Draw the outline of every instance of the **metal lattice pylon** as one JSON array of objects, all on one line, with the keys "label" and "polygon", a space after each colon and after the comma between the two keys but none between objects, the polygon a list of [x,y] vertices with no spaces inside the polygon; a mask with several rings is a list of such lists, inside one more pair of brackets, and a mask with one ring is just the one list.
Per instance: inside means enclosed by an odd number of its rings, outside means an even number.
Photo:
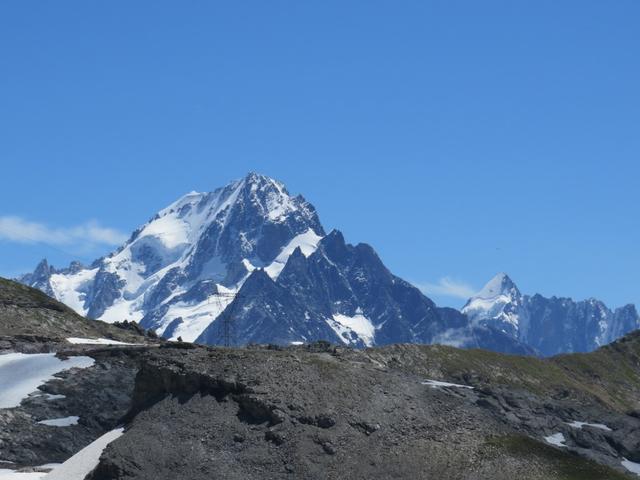
[{"label": "metal lattice pylon", "polygon": [[[233,314],[235,307],[235,300],[241,297],[237,293],[231,292],[219,292],[209,297],[209,302],[213,297],[215,302],[219,305],[222,310],[218,317],[218,332],[223,341],[223,346],[228,347],[232,346],[235,342],[235,319]],[[230,299],[232,300],[225,305],[223,299]]]}]

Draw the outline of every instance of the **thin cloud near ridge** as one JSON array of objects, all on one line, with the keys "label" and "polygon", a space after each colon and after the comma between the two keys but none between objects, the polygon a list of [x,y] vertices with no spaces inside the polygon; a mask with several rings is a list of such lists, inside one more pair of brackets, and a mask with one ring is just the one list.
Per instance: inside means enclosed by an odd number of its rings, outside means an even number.
[{"label": "thin cloud near ridge", "polygon": [[445,296],[463,299],[467,299],[473,296],[478,290],[464,282],[453,279],[448,276],[440,278],[436,283],[418,283],[414,284],[426,295],[436,295]]},{"label": "thin cloud near ridge", "polygon": [[91,245],[105,245],[114,246],[122,244],[129,236],[115,229],[102,226],[96,220],[91,220],[79,225],[70,227],[51,227],[45,224],[28,220],[18,216],[0,216],[0,240],[26,244],[41,243],[56,246]]}]

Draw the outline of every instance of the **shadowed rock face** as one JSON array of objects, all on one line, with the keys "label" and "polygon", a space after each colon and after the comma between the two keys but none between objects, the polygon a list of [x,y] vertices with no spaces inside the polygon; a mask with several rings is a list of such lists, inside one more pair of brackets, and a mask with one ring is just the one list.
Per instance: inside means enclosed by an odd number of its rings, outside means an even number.
[{"label": "shadowed rock face", "polygon": [[94,282],[86,298],[86,302],[90,306],[87,311],[87,317],[97,319],[101,317],[109,306],[113,305],[114,301],[120,297],[120,290],[124,285],[124,281],[113,273],[101,270],[96,273]]},{"label": "shadowed rock face", "polygon": [[[355,246],[347,244],[339,231],[334,230],[320,241],[316,250],[306,257],[299,248],[294,250],[277,279],[272,279],[262,270],[254,271],[240,289],[238,297],[226,310],[223,316],[233,317],[234,344],[259,343],[288,344],[299,341],[310,342],[324,339],[337,344],[344,343],[358,347],[396,343],[446,343],[450,341],[444,334],[451,331],[451,341],[466,347],[485,347],[506,352],[527,354],[534,352],[510,337],[490,327],[482,326],[470,327],[466,317],[456,310],[439,308],[416,288],[394,275],[386,268],[370,246],[361,244]],[[211,345],[224,343],[220,322],[214,322],[198,337],[197,342]],[[350,329],[335,321],[345,317],[361,322]]]},{"label": "shadowed rock face", "polygon": [[[552,479],[585,478],[608,480],[625,478],[619,457],[639,458],[640,420],[594,398],[591,384],[571,383],[576,372],[559,373],[568,367],[553,362],[447,348],[403,345],[359,351],[320,345],[282,348],[220,349],[168,345],[147,355],[139,371],[125,435],[108,447],[91,479],[212,478],[248,479],[309,478],[397,478]],[[524,370],[553,372],[559,384],[535,389],[532,385],[547,381],[545,373],[528,378]],[[476,388],[434,387],[422,383],[431,376]],[[563,433],[567,448],[553,448],[543,438],[558,433]],[[609,431],[587,426],[580,429],[568,424],[587,419],[608,425]],[[510,365],[514,378],[527,379],[517,385],[496,373]],[[628,346],[620,350],[601,353],[614,362],[617,354],[627,355]],[[634,386],[624,394],[631,402],[639,381],[636,368]]]},{"label": "shadowed rock face", "polygon": [[[640,317],[632,304],[612,311],[603,302],[593,299],[576,302],[571,299],[554,297],[546,298],[539,295],[525,298],[525,305],[529,312],[530,323],[527,342],[543,354],[550,355],[566,352],[589,352],[603,345],[607,344],[640,327]],[[547,336],[540,332],[551,332]]]},{"label": "shadowed rock face", "polygon": [[21,277],[20,281],[25,284],[38,289],[50,296],[54,296],[53,290],[50,284],[50,277],[56,271],[48,263],[46,259],[43,259],[36,267],[33,273],[27,274]]},{"label": "shadowed rock face", "polygon": [[200,275],[205,265],[213,258],[219,258],[224,265],[236,263],[248,258],[256,266],[268,265],[278,254],[283,247],[296,236],[311,229],[321,236],[324,232],[314,208],[302,196],[290,197],[282,185],[271,179],[251,172],[240,183],[238,188],[235,183],[225,188],[221,195],[230,202],[228,207],[221,209],[217,216],[204,231],[195,245],[194,252],[187,269],[187,275],[194,278]]}]

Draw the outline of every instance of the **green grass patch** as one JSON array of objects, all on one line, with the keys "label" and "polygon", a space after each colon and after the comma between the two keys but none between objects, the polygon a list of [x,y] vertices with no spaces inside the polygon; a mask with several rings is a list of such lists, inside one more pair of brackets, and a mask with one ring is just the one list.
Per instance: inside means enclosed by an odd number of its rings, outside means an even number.
[{"label": "green grass patch", "polygon": [[630,477],[610,468],[570,453],[550,446],[526,436],[520,435],[510,435],[506,436],[493,437],[488,440],[487,444],[500,450],[515,458],[530,460],[548,467],[552,480],[629,480]]}]

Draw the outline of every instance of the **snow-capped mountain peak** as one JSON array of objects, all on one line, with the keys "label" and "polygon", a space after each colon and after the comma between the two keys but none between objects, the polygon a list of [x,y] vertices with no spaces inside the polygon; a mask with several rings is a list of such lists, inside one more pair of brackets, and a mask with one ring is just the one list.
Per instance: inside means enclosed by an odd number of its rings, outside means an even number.
[{"label": "snow-capped mountain peak", "polygon": [[[221,336],[219,317],[225,312],[233,316],[234,343],[292,343],[324,340],[356,346],[368,346],[398,342],[436,342],[442,331],[464,329],[466,318],[457,311],[438,308],[416,288],[391,274],[369,245],[349,245],[338,230],[326,235],[313,206],[301,196],[291,196],[281,182],[252,172],[241,179],[208,193],[190,192],[160,211],[136,230],[121,248],[85,267],[78,265],[62,270],[54,269],[44,262],[33,275],[22,277],[25,283],[36,283],[82,314],[109,322],[133,320],[167,338],[211,344],[227,343],[229,336]],[[509,351],[528,351],[517,342],[502,337],[494,342]],[[481,346],[472,334],[459,344]],[[493,333],[483,329],[484,338],[493,338]]]},{"label": "snow-capped mountain peak", "polygon": [[485,285],[474,297],[475,298],[490,299],[495,298],[501,295],[510,296],[519,296],[520,294],[516,286],[509,276],[505,273],[498,273],[488,282]]},{"label": "snow-capped mountain peak", "polygon": [[371,247],[365,244],[349,245],[337,229],[326,235],[314,207],[301,196],[291,196],[281,182],[253,172],[212,192],[189,192],[142,224],[119,249],[85,267],[77,262],[64,269],[56,269],[43,260],[32,274],[24,275],[19,281],[39,288],[84,315],[109,322],[133,320],[167,338],[215,344],[222,343],[218,319],[225,310],[233,313],[237,344],[253,342],[288,343],[322,339],[357,346],[366,346],[408,342],[437,343],[490,348],[513,352],[531,352],[531,347],[544,354],[590,350],[640,326],[636,309],[624,307],[613,312],[600,302],[522,295],[508,275],[500,272],[467,302],[462,312],[439,308],[412,285],[391,274]]},{"label": "snow-capped mountain peak", "polygon": [[566,297],[545,297],[539,294],[523,296],[507,274],[502,273],[497,275],[486,284],[481,291],[468,300],[462,311],[472,323],[495,328],[534,348],[544,355],[552,355],[565,352],[586,352],[608,343],[635,329],[640,328],[640,318],[633,304],[612,311],[602,301],[592,298],[580,302]]},{"label": "snow-capped mountain peak", "polygon": [[251,172],[243,178],[208,193],[190,192],[160,211],[135,231],[124,245],[109,255],[94,262],[90,268],[83,267],[56,271],[43,262],[34,274],[24,277],[25,283],[32,283],[66,303],[83,315],[107,321],[134,320],[172,338],[182,336],[184,340],[194,340],[201,332],[226,306],[252,270],[264,267],[275,278],[297,246],[308,255],[312,252],[324,233],[314,208],[301,196],[292,197],[282,183],[266,176]]},{"label": "snow-capped mountain peak", "polygon": [[490,280],[477,294],[470,298],[461,311],[468,316],[473,323],[491,326],[511,335],[516,335],[521,326],[521,317],[519,310],[521,302],[521,295],[516,285],[506,273],[499,273]]}]

